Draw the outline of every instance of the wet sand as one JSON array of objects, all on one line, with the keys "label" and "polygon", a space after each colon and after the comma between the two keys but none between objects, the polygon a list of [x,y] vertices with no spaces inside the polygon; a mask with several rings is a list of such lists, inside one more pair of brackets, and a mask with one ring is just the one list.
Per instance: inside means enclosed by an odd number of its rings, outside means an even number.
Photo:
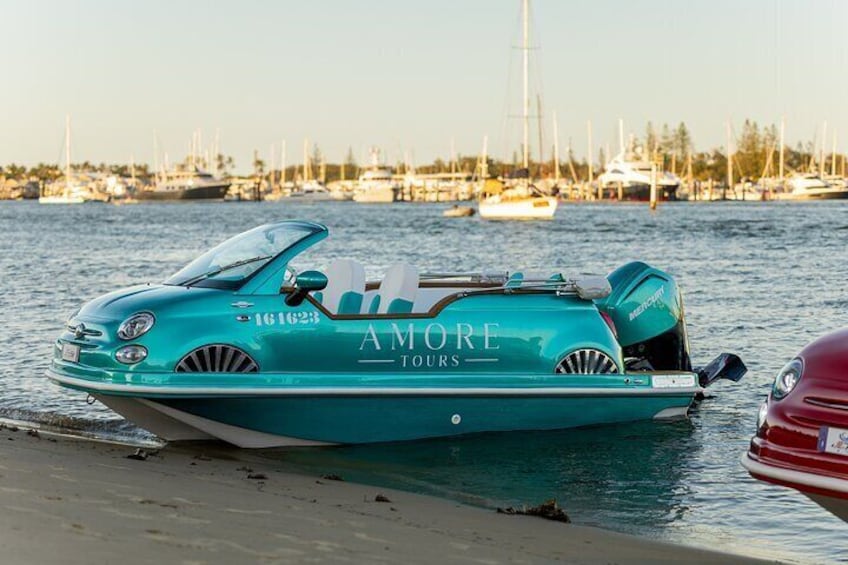
[{"label": "wet sand", "polygon": [[[306,562],[467,563],[710,563],[721,564],[761,562],[742,557],[650,541],[597,529],[530,517],[504,515],[435,498],[288,472],[247,453],[211,445],[171,446],[145,458],[131,459],[136,447],[6,429],[0,430],[0,553],[3,564],[148,563],[302,563]],[[389,502],[375,501],[379,494]]]}]

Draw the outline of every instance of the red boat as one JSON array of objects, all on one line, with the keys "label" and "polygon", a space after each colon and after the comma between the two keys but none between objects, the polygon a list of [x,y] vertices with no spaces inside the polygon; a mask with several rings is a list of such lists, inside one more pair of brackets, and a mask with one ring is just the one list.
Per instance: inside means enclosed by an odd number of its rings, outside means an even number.
[{"label": "red boat", "polygon": [[797,357],[785,365],[777,375],[771,392],[759,411],[756,436],[751,440],[749,450],[742,458],[742,464],[755,478],[798,490],[843,520],[848,521],[848,329],[843,329],[819,339],[806,346]]}]

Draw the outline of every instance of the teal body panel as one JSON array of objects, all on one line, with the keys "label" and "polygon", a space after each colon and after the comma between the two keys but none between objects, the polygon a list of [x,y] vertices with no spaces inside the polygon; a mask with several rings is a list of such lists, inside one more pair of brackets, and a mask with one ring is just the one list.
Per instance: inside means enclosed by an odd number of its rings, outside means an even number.
[{"label": "teal body panel", "polygon": [[409,440],[487,432],[501,432],[521,430],[548,430],[649,419],[664,409],[689,406],[691,395],[636,399],[625,397],[566,397],[520,398],[516,397],[330,398],[241,398],[206,400],[191,399],[158,401],[170,407],[215,421],[276,435],[321,442],[350,444]]},{"label": "teal body panel", "polygon": [[[115,293],[87,304],[74,318],[102,335],[77,339],[67,330],[59,341],[76,343],[82,347],[79,364],[131,373],[172,371],[181,358],[196,348],[210,344],[229,344],[251,354],[263,372],[312,372],[327,373],[351,371],[383,372],[496,372],[552,375],[559,360],[575,349],[594,348],[607,354],[621,367],[621,348],[592,302],[554,294],[470,295],[454,301],[433,317],[408,317],[388,315],[333,320],[308,300],[293,308],[285,304],[284,295],[253,295],[247,307],[232,307],[243,299],[233,292],[213,289],[166,286],[148,286],[129,289],[125,295]],[[157,319],[153,329],[130,343],[115,338],[120,321],[139,311],[152,312]],[[150,352],[145,360],[131,367],[116,362],[114,352],[128,343],[143,345]]]}]

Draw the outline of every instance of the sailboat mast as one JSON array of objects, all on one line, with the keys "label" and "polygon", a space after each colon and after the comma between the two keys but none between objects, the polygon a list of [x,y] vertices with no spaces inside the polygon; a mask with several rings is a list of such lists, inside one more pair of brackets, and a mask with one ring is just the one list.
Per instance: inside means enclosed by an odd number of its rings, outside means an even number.
[{"label": "sailboat mast", "polygon": [[303,168],[302,183],[308,182],[311,171],[309,162],[308,149],[308,140],[305,137],[303,147]]},{"label": "sailboat mast", "polygon": [[455,140],[452,136],[450,143],[451,165],[450,163],[451,171],[451,175],[452,181],[454,178],[457,171],[457,160],[455,146]]},{"label": "sailboat mast", "polygon": [[276,175],[275,168],[275,147],[272,142],[269,149],[269,173],[268,177],[269,183],[271,190],[273,190]]},{"label": "sailboat mast", "polygon": [[286,181],[286,141],[282,139],[281,146],[281,155],[280,166],[281,170],[280,183],[281,188]]},{"label": "sailboat mast", "polygon": [[780,139],[779,162],[779,178],[781,182],[784,180],[784,149],[785,121],[783,117],[781,118]]},{"label": "sailboat mast", "polygon": [[590,185],[593,181],[593,151],[592,134],[592,130],[591,119],[587,123],[587,138],[588,152],[587,156],[588,168],[588,182]]},{"label": "sailboat mast", "polygon": [[831,164],[831,176],[836,176],[836,144],[837,140],[836,137],[836,133],[834,130],[833,135],[832,151]]},{"label": "sailboat mast", "polygon": [[733,154],[731,148],[732,139],[731,138],[731,126],[729,120],[726,124],[727,146],[727,190],[733,190]]},{"label": "sailboat mast", "polygon": [[70,116],[66,114],[66,129],[65,150],[66,154],[65,157],[66,162],[65,171],[65,180],[66,190],[69,191],[70,189],[71,155],[71,150],[70,145],[71,141],[70,134]]},{"label": "sailboat mast", "polygon": [[529,0],[523,0],[523,167],[529,170],[529,112],[530,108],[529,89]]},{"label": "sailboat mast", "polygon": [[559,183],[560,170],[558,138],[558,128],[556,112],[554,110],[553,115],[553,124],[554,146],[554,177],[555,183]]},{"label": "sailboat mast", "polygon": [[488,158],[487,154],[488,140],[488,136],[484,136],[483,141],[482,153],[481,160],[481,179],[485,182],[488,177]]},{"label": "sailboat mast", "polygon": [[620,152],[623,160],[625,157],[624,133],[623,118],[619,118],[619,138]]}]

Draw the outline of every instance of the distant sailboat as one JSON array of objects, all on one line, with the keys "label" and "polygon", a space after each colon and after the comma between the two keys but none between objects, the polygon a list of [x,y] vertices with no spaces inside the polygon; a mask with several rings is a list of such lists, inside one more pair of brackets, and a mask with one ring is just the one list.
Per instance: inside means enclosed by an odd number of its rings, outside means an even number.
[{"label": "distant sailboat", "polygon": [[70,158],[70,115],[66,116],[65,153],[65,172],[64,185],[61,193],[57,194],[42,194],[39,198],[39,203],[46,204],[81,204],[87,201],[86,190],[82,187],[72,185]]},{"label": "distant sailboat", "polygon": [[523,0],[523,168],[526,174],[518,180],[516,186],[506,186],[498,181],[487,181],[478,204],[480,216],[485,219],[552,219],[556,211],[558,200],[554,197],[544,195],[530,182],[529,167],[529,109],[530,105],[529,94],[529,0]]}]

